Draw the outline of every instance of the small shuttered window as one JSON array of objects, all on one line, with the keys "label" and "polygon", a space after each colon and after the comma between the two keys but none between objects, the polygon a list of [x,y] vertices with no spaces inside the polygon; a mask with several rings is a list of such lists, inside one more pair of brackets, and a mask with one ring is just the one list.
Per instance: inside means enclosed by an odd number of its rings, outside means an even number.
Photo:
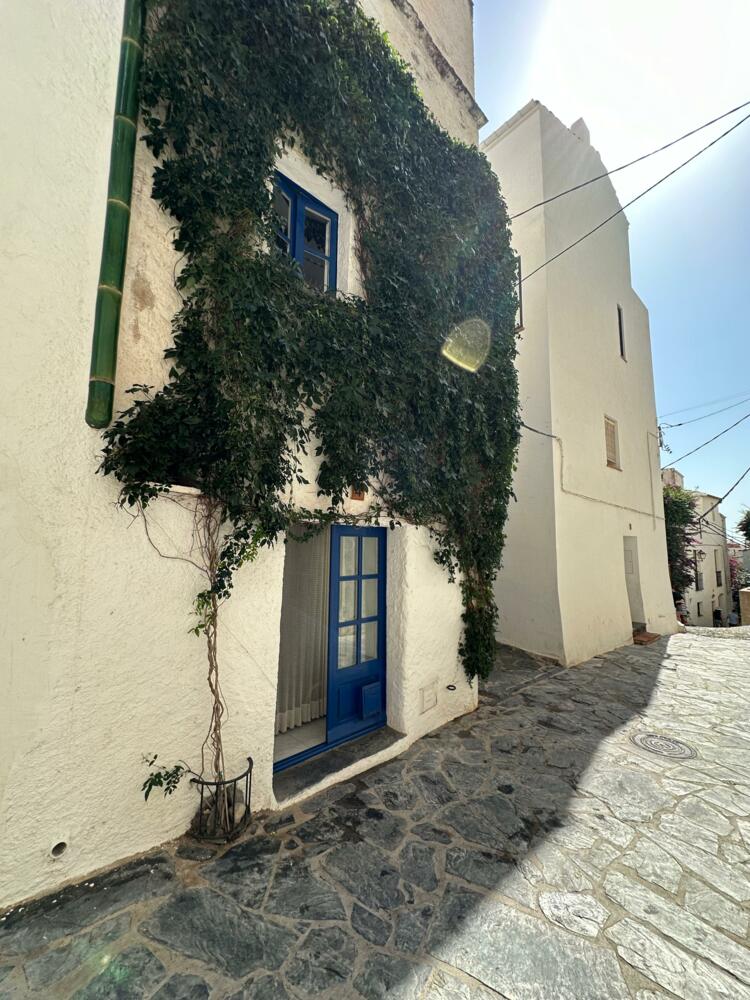
[{"label": "small shuttered window", "polygon": [[605,416],[605,438],[607,466],[611,468],[619,468],[619,453],[618,440],[617,421]]}]

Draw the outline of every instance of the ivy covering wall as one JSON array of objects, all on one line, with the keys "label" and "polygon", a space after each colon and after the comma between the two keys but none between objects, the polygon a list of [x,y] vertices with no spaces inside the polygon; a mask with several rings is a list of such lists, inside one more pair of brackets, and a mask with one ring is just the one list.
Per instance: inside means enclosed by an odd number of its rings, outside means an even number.
[{"label": "ivy covering wall", "polygon": [[[491,670],[497,612],[491,584],[500,564],[519,428],[515,367],[515,270],[504,203],[488,163],[476,149],[449,138],[426,108],[407,67],[353,0],[162,0],[148,11],[141,98],[146,143],[156,158],[153,195],[176,222],[175,246],[184,261],[177,280],[184,302],[175,319],[169,384],[155,392],[134,386],[134,403],[106,432],[103,471],[121,480],[123,502],[146,504],[173,483],[192,484],[221,504],[227,528],[213,590],[221,600],[229,595],[234,570],[262,545],[272,545],[295,520],[323,524],[340,519],[349,487],[369,489],[370,517],[427,526],[436,540],[436,559],[451,573],[460,568],[464,603],[463,661],[469,677]],[[274,249],[270,182],[278,155],[295,145],[323,176],[342,189],[356,221],[364,298],[322,294],[304,284],[292,260]],[[441,346],[456,323],[479,316],[493,332],[488,359],[475,374],[459,369],[440,355]],[[322,443],[319,475],[320,509],[302,512],[284,499],[289,485],[302,479],[298,453],[315,437]]]}]

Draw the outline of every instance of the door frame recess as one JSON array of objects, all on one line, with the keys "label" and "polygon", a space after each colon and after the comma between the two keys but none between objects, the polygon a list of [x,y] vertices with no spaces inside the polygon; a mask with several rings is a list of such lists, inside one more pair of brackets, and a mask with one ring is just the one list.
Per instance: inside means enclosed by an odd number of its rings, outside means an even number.
[{"label": "door frame recess", "polygon": [[338,552],[334,552],[334,546],[341,534],[334,529],[348,529],[359,536],[374,535],[381,539],[383,547],[382,560],[382,577],[379,581],[378,596],[383,619],[379,622],[379,646],[382,642],[383,657],[383,679],[384,691],[387,671],[387,529],[379,526],[352,528],[347,525],[332,524],[331,529],[331,553],[329,557],[329,566],[328,627],[329,637],[327,665],[326,741],[305,750],[273,763],[273,774],[278,773],[348,742],[352,742],[385,727],[388,723],[384,715],[371,725],[330,741],[328,734],[328,719],[330,704],[331,680],[331,660],[334,636],[338,623],[332,621],[331,609],[334,602],[332,596],[334,584],[338,587],[338,573],[333,573],[338,564]]}]

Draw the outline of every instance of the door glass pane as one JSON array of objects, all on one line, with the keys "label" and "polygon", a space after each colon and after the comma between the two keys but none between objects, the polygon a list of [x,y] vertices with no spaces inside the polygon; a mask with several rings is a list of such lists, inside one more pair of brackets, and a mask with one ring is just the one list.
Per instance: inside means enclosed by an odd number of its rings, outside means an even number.
[{"label": "door glass pane", "polygon": [[378,571],[378,548],[379,540],[377,536],[365,536],[363,539],[363,546],[362,559],[363,565],[362,572],[365,574],[376,574]]},{"label": "door glass pane", "polygon": [[304,238],[305,248],[312,251],[317,254],[328,255],[328,237],[329,221],[308,209],[305,209],[304,226]]},{"label": "door glass pane", "polygon": [[322,291],[326,290],[327,286],[327,265],[326,261],[305,251],[302,270],[305,280],[312,286]]},{"label": "door glass pane", "polygon": [[356,609],[357,583],[356,579],[355,580],[340,581],[339,586],[339,622],[350,621],[357,617]]},{"label": "door glass pane", "polygon": [[378,579],[366,579],[362,581],[362,587],[361,608],[360,617],[364,618],[377,616],[378,612]]},{"label": "door glass pane", "polygon": [[357,540],[356,536],[346,535],[340,536],[340,565],[339,572],[340,576],[349,576],[356,575],[358,570],[357,563]]},{"label": "door glass pane", "polygon": [[353,625],[339,628],[338,637],[338,669],[350,667],[356,664],[356,637],[357,627]]},{"label": "door glass pane", "polygon": [[377,638],[378,622],[366,622],[361,627],[361,653],[360,658],[361,662],[372,660],[377,658]]}]

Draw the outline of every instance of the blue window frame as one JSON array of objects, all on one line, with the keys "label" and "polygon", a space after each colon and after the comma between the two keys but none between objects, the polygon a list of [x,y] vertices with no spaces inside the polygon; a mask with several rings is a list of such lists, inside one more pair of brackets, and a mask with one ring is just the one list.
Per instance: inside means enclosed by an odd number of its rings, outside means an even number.
[{"label": "blue window frame", "polygon": [[278,222],[276,233],[276,244],[281,251],[290,255],[299,265],[304,281],[321,291],[336,291],[337,234],[338,218],[336,213],[279,172],[276,172],[274,180],[274,209]]}]

